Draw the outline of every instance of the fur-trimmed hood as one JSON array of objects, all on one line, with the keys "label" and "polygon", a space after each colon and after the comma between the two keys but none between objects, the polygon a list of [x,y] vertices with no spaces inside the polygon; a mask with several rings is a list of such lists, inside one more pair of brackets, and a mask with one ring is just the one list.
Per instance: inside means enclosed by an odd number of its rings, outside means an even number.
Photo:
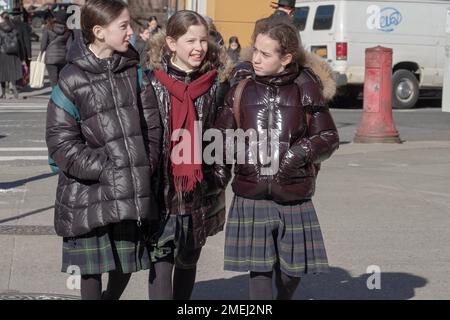
[{"label": "fur-trimmed hood", "polygon": [[[336,92],[336,82],[333,75],[333,72],[329,64],[323,59],[319,56],[313,53],[304,50],[303,52],[305,57],[304,61],[303,66],[311,69],[320,79],[322,83],[323,87],[323,95],[325,99],[329,101],[335,96]],[[251,61],[252,57],[252,48],[242,48],[239,61],[243,62],[247,61]]]},{"label": "fur-trimmed hood", "polygon": [[[226,81],[229,77],[235,65],[231,59],[228,56],[224,47],[220,47],[210,39],[208,46],[208,53],[205,60],[213,61],[213,63],[204,63],[200,69],[201,74],[211,70],[218,70],[220,83]],[[148,55],[149,59],[148,66],[149,70],[160,70],[167,71],[167,58],[170,54],[166,46],[166,33],[165,29],[161,29],[160,31],[151,36],[150,40],[148,42],[148,49],[149,47]]]}]

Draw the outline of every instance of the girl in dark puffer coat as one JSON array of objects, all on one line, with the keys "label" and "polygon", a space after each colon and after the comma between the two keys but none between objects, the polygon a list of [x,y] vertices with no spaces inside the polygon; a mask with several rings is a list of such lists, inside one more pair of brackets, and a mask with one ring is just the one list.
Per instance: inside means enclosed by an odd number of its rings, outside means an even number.
[{"label": "girl in dark puffer coat", "polygon": [[[215,124],[225,135],[227,129],[240,128],[246,132],[256,132],[259,142],[251,139],[242,140],[243,146],[238,146],[237,157],[233,154],[230,159],[237,159],[232,187],[235,194],[230,208],[225,235],[225,270],[244,272],[250,272],[250,299],[273,299],[272,286],[272,275],[275,270],[277,292],[277,299],[291,299],[303,274],[326,272],[328,268],[327,258],[318,219],[311,199],[314,193],[318,165],[329,157],[338,148],[339,140],[335,124],[327,107],[325,95],[336,90],[328,67],[300,50],[298,33],[292,25],[269,19],[262,21],[253,37],[254,45],[251,63],[243,63],[236,67],[232,76],[240,79],[250,77],[248,81],[233,84]],[[229,149],[233,150],[231,141],[224,139]],[[244,158],[238,155],[244,149]],[[238,88],[243,90],[240,97]]]},{"label": "girl in dark puffer coat", "polygon": [[7,83],[10,83],[15,99],[18,99],[18,93],[16,85],[16,81],[23,77],[20,57],[19,53],[21,52],[21,43],[19,40],[19,34],[14,25],[11,21],[7,13],[3,12],[0,17],[0,73],[1,91],[0,98],[6,98]]},{"label": "girl in dark puffer coat", "polygon": [[[47,112],[46,139],[50,157],[60,169],[55,206],[55,228],[58,235],[63,237],[63,272],[75,272],[81,275],[81,299],[119,299],[133,272],[150,268],[150,261],[147,243],[149,224],[158,217],[151,181],[152,176],[158,166],[160,149],[161,125],[157,105],[151,104],[147,98],[151,87],[147,77],[140,72],[138,53],[127,43],[133,31],[130,26],[130,15],[126,4],[120,0],[90,0],[81,10],[81,25],[84,36],[73,43],[68,55],[68,63],[61,72],[58,84],[53,89]],[[109,273],[108,287],[102,295],[102,273]]]}]

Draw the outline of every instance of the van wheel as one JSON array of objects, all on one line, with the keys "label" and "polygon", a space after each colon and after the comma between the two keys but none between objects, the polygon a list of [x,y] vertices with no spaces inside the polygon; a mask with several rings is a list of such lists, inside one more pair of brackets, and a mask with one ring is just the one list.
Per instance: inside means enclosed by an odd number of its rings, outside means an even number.
[{"label": "van wheel", "polygon": [[393,109],[409,109],[414,107],[418,99],[419,95],[419,86],[418,81],[414,74],[408,70],[400,69],[395,71],[392,77],[392,82],[393,90],[392,95]]}]

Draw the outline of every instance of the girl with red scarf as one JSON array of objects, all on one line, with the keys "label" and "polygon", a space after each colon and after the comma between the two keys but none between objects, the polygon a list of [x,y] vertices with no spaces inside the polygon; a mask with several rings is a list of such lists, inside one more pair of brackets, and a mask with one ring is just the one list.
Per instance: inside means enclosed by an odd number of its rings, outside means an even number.
[{"label": "girl with red scarf", "polygon": [[230,177],[230,168],[220,164],[206,164],[202,157],[203,145],[200,141],[204,131],[214,126],[217,108],[215,101],[217,86],[225,75],[226,53],[223,48],[218,48],[209,38],[208,24],[198,13],[191,11],[179,11],[169,19],[166,30],[151,37],[149,56],[150,77],[153,88],[154,99],[160,110],[161,121],[164,125],[163,141],[158,182],[161,224],[153,233],[152,244],[152,255],[153,267],[150,273],[149,290],[150,299],[189,299],[194,286],[197,262],[207,237],[215,234],[223,229],[225,218],[225,189]]}]

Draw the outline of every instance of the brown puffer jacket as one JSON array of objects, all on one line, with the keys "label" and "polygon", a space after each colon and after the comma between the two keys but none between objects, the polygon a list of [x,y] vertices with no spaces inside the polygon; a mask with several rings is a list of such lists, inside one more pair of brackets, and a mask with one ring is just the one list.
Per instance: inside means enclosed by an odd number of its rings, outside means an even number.
[{"label": "brown puffer jacket", "polygon": [[47,113],[46,139],[49,153],[59,168],[59,176],[55,206],[55,228],[58,235],[68,237],[82,235],[97,227],[126,220],[149,220],[158,218],[158,212],[151,184],[151,178],[159,163],[161,135],[161,125],[157,105],[148,100],[148,92],[152,90],[148,79],[144,75],[142,85],[139,82],[137,65],[139,61],[138,53],[132,48],[122,54],[115,53],[111,59],[97,59],[82,40],[77,39],[69,53],[69,64],[61,71],[59,83],[53,90]]},{"label": "brown puffer jacket", "polygon": [[[280,75],[263,77],[255,76],[251,63],[242,63],[235,68],[233,75],[239,79],[251,77],[244,90],[240,102],[240,128],[244,130],[255,130],[259,137],[265,136],[269,138],[256,141],[245,139],[245,162],[236,164],[234,170],[235,176],[231,186],[235,194],[249,199],[269,199],[281,203],[293,203],[312,198],[315,188],[316,165],[330,157],[340,144],[336,127],[327,106],[322,81],[313,70],[292,62]],[[233,113],[233,106],[237,84],[235,80],[215,125],[225,134],[225,129],[238,128]],[[326,66],[307,55],[307,63],[315,65],[316,69],[325,68],[318,73],[324,77],[327,94],[335,92],[329,71]],[[311,114],[310,124],[308,129],[307,122],[307,113]],[[271,165],[275,171],[271,172],[267,170]],[[274,159],[269,164],[271,155]]]},{"label": "brown puffer jacket", "polygon": [[[165,87],[153,75],[150,71],[150,78],[154,91],[149,99],[159,107],[162,122],[164,129],[162,155],[159,182],[160,182],[159,195],[162,217],[161,221],[165,221],[164,216],[171,214],[179,214],[192,215],[194,247],[204,246],[207,237],[213,235],[222,230],[225,222],[225,188],[231,178],[231,166],[216,164],[208,165],[203,162],[202,167],[204,180],[191,192],[187,195],[175,191],[171,170],[169,117],[170,109],[170,95]],[[165,33],[160,32],[151,39],[150,46],[150,61],[149,66],[151,70],[163,70],[176,79],[186,83],[190,83],[209,70],[192,71],[189,75],[177,68],[170,63],[170,57],[164,53]],[[197,118],[202,124],[202,135],[208,128],[213,128],[217,113],[216,96],[218,84],[218,80],[208,92],[198,98],[194,102],[197,114]],[[204,142],[203,149],[210,143]],[[219,78],[226,71],[219,72]],[[213,50],[210,43],[209,51]]]}]

